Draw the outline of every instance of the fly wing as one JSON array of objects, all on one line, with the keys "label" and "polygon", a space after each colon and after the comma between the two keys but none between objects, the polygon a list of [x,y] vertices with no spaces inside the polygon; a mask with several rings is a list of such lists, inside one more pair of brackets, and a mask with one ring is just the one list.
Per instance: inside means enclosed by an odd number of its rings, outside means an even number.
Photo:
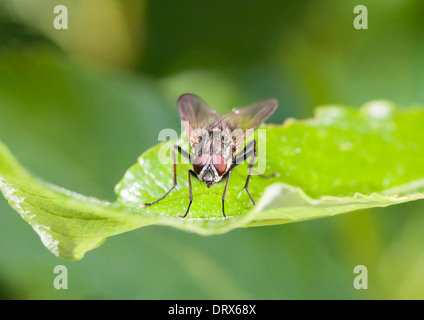
[{"label": "fly wing", "polygon": [[269,100],[264,100],[247,107],[239,109],[235,109],[231,112],[219,119],[218,123],[222,129],[229,129],[233,134],[233,139],[235,139],[235,146],[238,148],[254,131],[272,115],[278,106],[278,101],[275,99],[267,99]]},{"label": "fly wing", "polygon": [[[179,97],[178,102],[178,107],[180,115],[181,120],[183,124],[185,130],[189,137],[191,145],[198,139],[197,135],[203,130],[208,131],[213,123],[216,123],[222,116],[201,99],[197,96],[192,94],[184,94]],[[196,132],[196,136],[192,135]]]}]

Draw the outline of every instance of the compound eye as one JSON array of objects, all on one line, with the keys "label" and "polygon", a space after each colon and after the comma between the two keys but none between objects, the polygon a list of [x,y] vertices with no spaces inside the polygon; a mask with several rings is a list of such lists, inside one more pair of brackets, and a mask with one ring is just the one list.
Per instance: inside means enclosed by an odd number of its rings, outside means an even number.
[{"label": "compound eye", "polygon": [[194,159],[193,165],[193,169],[196,174],[199,175],[202,170],[207,163],[209,159],[209,155],[207,154],[203,154]]},{"label": "compound eye", "polygon": [[212,156],[212,162],[219,176],[221,176],[225,174],[226,173],[227,165],[225,162],[224,158],[220,155],[215,154],[213,155]]}]

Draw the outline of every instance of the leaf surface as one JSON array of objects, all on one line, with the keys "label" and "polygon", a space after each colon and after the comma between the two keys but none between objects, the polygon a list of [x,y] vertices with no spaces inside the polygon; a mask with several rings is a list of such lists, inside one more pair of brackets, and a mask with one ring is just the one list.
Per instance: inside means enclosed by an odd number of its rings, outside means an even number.
[{"label": "leaf surface", "polygon": [[[147,150],[125,174],[115,190],[118,196],[117,202],[112,203],[80,195],[46,183],[28,174],[14,158],[4,145],[0,143],[0,189],[9,203],[34,229],[40,236],[45,246],[57,256],[70,260],[80,260],[87,251],[96,248],[107,237],[149,225],[166,225],[205,235],[227,232],[235,228],[279,224],[331,216],[360,209],[386,206],[424,198],[424,142],[420,131],[424,120],[424,110],[418,106],[400,110],[386,101],[376,101],[357,109],[339,106],[330,106],[318,108],[313,119],[298,121],[290,119],[282,125],[266,125],[259,130],[259,168],[265,168],[265,174],[278,173],[279,177],[267,178],[253,175],[249,188],[258,205],[254,207],[243,187],[246,179],[247,164],[240,165],[233,171],[225,203],[227,218],[222,217],[221,201],[224,183],[217,184],[209,189],[199,181],[193,180],[193,192],[194,202],[186,219],[176,217],[185,213],[188,203],[188,163],[177,164],[178,186],[162,201],[151,207],[143,208],[139,204],[159,199],[172,185],[172,165],[159,162],[157,155],[168,151],[173,142],[164,143]],[[183,148],[187,149],[186,143],[182,143]]]}]

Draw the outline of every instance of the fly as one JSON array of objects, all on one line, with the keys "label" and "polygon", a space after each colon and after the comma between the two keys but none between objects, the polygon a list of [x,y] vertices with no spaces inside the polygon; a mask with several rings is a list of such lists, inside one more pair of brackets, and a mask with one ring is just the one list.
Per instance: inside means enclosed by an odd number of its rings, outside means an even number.
[{"label": "fly", "polygon": [[186,212],[181,218],[185,218],[189,212],[193,201],[191,178],[195,177],[209,188],[214,184],[226,179],[226,182],[222,198],[222,214],[226,217],[224,203],[232,170],[249,158],[248,172],[244,188],[254,205],[255,202],[248,189],[255,160],[257,156],[257,143],[256,138],[245,145],[242,151],[238,152],[246,139],[255,132],[257,128],[271,116],[278,106],[277,100],[273,99],[264,100],[247,107],[239,109],[235,109],[227,114],[222,116],[197,96],[192,94],[182,94],[177,101],[181,120],[185,130],[188,135],[191,148],[190,154],[185,151],[178,145],[174,145],[171,152],[173,168],[173,186],[159,199],[151,203],[146,203],[141,206],[151,206],[164,199],[177,185],[176,150],[193,164],[193,169],[188,170],[188,175],[190,202]]}]

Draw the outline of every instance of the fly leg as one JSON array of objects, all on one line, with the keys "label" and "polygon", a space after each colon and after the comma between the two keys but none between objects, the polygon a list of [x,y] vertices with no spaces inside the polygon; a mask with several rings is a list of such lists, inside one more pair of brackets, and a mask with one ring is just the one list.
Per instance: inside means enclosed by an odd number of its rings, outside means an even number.
[{"label": "fly leg", "polygon": [[240,153],[236,156],[235,160],[232,165],[230,170],[234,169],[235,168],[239,165],[241,164],[248,158],[252,155],[253,151],[254,150],[249,150],[256,145],[256,140],[251,140]]},{"label": "fly leg", "polygon": [[230,169],[230,171],[246,160],[250,157],[250,161],[248,167],[248,174],[244,188],[249,196],[251,200],[254,205],[256,204],[248,188],[251,179],[252,171],[256,175],[265,178],[270,178],[280,176],[276,173],[269,175],[257,174],[253,169],[253,168],[257,155],[256,143],[257,143],[256,139],[249,142],[243,150],[237,155],[233,164]]},{"label": "fly leg", "polygon": [[251,200],[254,205],[256,204],[248,189],[249,183],[251,178],[252,170],[257,155],[256,146],[256,139],[255,139],[251,141],[245,146],[245,147],[235,158],[235,160],[232,165],[229,171],[233,170],[236,167],[242,163],[250,157],[251,158],[249,163],[248,170],[248,174],[244,188],[249,196]]},{"label": "fly leg", "polygon": [[153,205],[159,202],[165,198],[175,187],[177,184],[177,177],[176,160],[175,149],[183,156],[188,159],[190,159],[190,155],[179,146],[178,145],[174,145],[171,151],[172,162],[173,168],[173,185],[162,197],[155,201],[150,203],[145,203],[141,204],[141,207],[145,207]]},{"label": "fly leg", "polygon": [[248,174],[244,188],[249,196],[253,204],[256,205],[256,204],[248,189],[249,184],[250,182],[252,171],[257,155],[256,143],[256,139],[254,140],[253,141],[253,153],[251,156],[251,158],[248,167]]},{"label": "fly leg", "polygon": [[228,187],[231,174],[231,171],[228,171],[227,175],[227,179],[223,194],[222,199],[222,212],[224,217],[226,217],[225,211],[225,207],[224,202],[225,204],[225,199]]},{"label": "fly leg", "polygon": [[189,212],[191,206],[193,201],[192,189],[191,178],[192,175],[197,178],[197,177],[194,171],[190,170],[188,170],[188,174],[189,188],[189,192],[190,200],[189,205],[186,212],[183,216],[179,216],[177,217],[184,218],[185,218]]}]

